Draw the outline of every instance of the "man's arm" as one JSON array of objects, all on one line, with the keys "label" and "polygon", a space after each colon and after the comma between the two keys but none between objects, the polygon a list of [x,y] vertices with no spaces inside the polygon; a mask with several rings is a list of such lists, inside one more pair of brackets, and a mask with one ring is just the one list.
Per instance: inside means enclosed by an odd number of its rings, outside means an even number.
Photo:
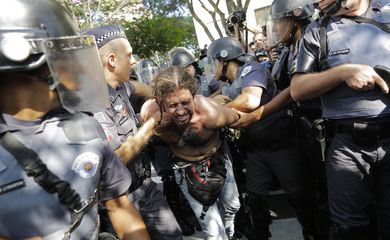
[{"label": "man's arm", "polygon": [[138,154],[148,142],[151,137],[153,136],[155,127],[156,127],[161,117],[157,103],[154,102],[156,101],[152,99],[145,102],[142,106],[140,116],[141,114],[141,120],[144,121],[143,125],[139,128],[136,135],[131,137],[128,137],[126,141],[120,147],[115,150],[116,155],[117,154],[124,164],[126,164]]},{"label": "man's arm", "polygon": [[259,107],[253,111],[249,113],[246,113],[240,112],[240,119],[236,122],[231,125],[232,128],[246,128],[253,123],[260,120],[262,118],[282,109],[287,106],[293,102],[290,92],[290,87],[288,87],[274,97],[272,100],[265,104]]},{"label": "man's arm", "polygon": [[131,81],[134,87],[134,95],[137,96],[143,96],[148,98],[152,98],[153,96],[153,89],[149,85],[143,84],[137,81]]},{"label": "man's arm", "polygon": [[224,127],[229,125],[233,123],[239,119],[239,114],[235,111],[229,108],[219,104],[205,97],[201,96],[197,96],[197,103],[196,105],[198,109],[197,110],[204,118],[204,126],[210,129],[216,129]]},{"label": "man's arm", "polygon": [[260,87],[250,86],[242,89],[242,93],[233,100],[225,105],[226,106],[235,109],[239,111],[248,113],[256,109],[260,105],[262,92],[263,92],[263,88]]},{"label": "man's arm", "polygon": [[138,130],[135,136],[129,136],[126,140],[126,142],[122,143],[123,144],[114,151],[125,165],[129,163],[146,145],[151,137],[153,136],[154,132],[154,128],[157,124],[157,120],[151,116]]},{"label": "man's arm", "polygon": [[299,101],[318,97],[324,94],[338,86],[344,82],[350,87],[358,91],[366,91],[374,88],[377,84],[385,94],[389,92],[389,88],[384,80],[375,72],[371,66],[356,64],[343,64],[319,73],[297,73],[293,75],[291,83],[291,96],[295,101]]},{"label": "man's arm", "polygon": [[144,221],[139,213],[129,200],[126,194],[117,198],[111,199],[105,202],[105,205],[110,219],[114,228],[120,239],[131,240],[149,240],[150,238],[145,225]]}]

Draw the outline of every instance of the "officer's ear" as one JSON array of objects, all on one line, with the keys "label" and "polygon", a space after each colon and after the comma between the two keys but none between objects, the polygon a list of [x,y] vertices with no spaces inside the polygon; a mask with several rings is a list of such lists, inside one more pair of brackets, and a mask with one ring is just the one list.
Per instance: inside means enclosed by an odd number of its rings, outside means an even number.
[{"label": "officer's ear", "polygon": [[114,53],[109,53],[107,57],[107,64],[111,67],[116,67],[116,57]]}]

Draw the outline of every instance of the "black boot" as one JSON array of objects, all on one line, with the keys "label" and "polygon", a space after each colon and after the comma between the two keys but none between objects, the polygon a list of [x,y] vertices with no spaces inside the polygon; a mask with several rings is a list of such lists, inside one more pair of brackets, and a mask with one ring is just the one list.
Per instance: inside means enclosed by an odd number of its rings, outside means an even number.
[{"label": "black boot", "polygon": [[256,240],[268,240],[271,235],[269,231],[269,226],[271,223],[271,218],[269,210],[268,205],[262,196],[259,195],[254,193],[248,192],[246,199],[248,207],[250,210],[251,215],[253,223],[255,236],[256,236]]},{"label": "black boot", "polygon": [[295,210],[296,216],[298,221],[302,227],[302,231],[304,239],[313,240],[319,240],[318,233],[316,222],[316,217],[313,203],[311,199],[311,195],[309,189],[303,189],[303,190],[290,194],[286,195],[289,202]]},{"label": "black boot", "polygon": [[243,236],[244,236],[249,240],[256,240],[256,236],[255,235],[249,208],[248,207],[245,202],[243,202],[239,210],[236,214],[235,221],[235,230],[236,234],[239,238]]}]

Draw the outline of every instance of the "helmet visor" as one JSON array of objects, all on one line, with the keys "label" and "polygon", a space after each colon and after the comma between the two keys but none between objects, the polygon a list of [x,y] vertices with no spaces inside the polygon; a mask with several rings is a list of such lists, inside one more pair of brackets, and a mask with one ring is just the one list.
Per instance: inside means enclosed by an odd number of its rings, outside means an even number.
[{"label": "helmet visor", "polygon": [[215,80],[219,80],[217,79],[216,79],[216,75],[218,60],[213,58],[209,56],[204,58],[203,59],[204,69],[207,81],[209,84],[213,79]]},{"label": "helmet visor", "polygon": [[54,81],[52,87],[57,89],[62,105],[68,110],[72,112],[79,111],[95,112],[107,108],[109,104],[108,90],[107,85],[104,79],[104,75],[94,38],[91,36],[76,36],[74,37],[67,37],[43,40],[42,48],[44,53]]},{"label": "helmet visor", "polygon": [[141,82],[145,84],[150,84],[153,80],[155,76],[159,73],[159,68],[155,66],[151,67],[143,68],[141,72]]},{"label": "helmet visor", "polygon": [[284,17],[280,18],[269,15],[267,18],[266,26],[267,32],[267,39],[269,48],[271,48],[277,45],[278,43],[283,42],[287,42],[290,36],[293,26],[293,21],[292,19],[288,17]]}]

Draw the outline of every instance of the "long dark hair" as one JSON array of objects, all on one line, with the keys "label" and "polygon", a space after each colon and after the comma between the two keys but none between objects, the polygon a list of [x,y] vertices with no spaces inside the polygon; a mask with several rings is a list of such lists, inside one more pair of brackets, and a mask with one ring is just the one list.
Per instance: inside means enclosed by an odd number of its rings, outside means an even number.
[{"label": "long dark hair", "polygon": [[159,72],[159,73],[155,78],[152,85],[153,87],[153,94],[155,98],[157,103],[161,106],[167,96],[172,93],[179,89],[186,89],[190,91],[193,97],[196,94],[197,88],[195,79],[182,69],[178,67],[168,67]]}]

